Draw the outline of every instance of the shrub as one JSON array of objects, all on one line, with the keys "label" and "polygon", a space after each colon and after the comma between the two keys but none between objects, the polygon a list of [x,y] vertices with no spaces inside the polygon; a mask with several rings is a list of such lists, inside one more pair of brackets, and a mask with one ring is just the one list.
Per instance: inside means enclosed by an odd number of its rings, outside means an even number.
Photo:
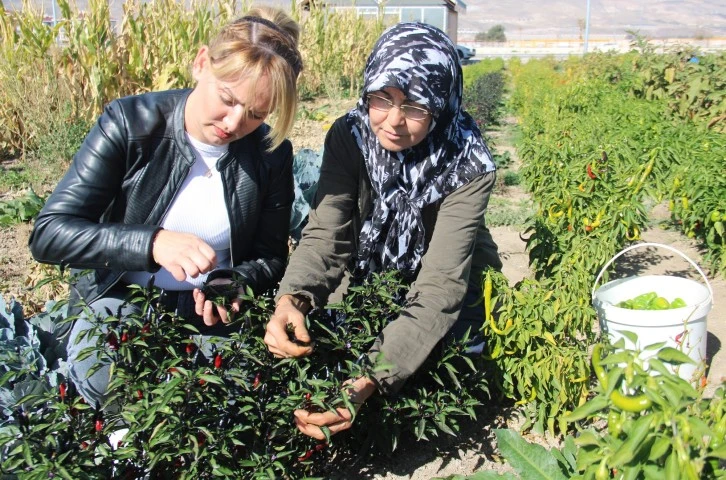
[{"label": "shrub", "polygon": [[499,117],[505,87],[504,78],[501,72],[490,72],[476,79],[471,87],[465,93],[465,108],[479,124],[480,128],[495,124]]},{"label": "shrub", "polygon": [[497,72],[502,72],[505,67],[504,60],[500,58],[487,58],[476,62],[462,66],[464,88],[465,92],[469,89],[478,78],[488,73]]},{"label": "shrub", "polygon": [[508,171],[504,173],[503,180],[504,185],[508,186],[512,186],[519,185],[521,181],[520,175],[518,173],[510,171]]},{"label": "shrub", "polygon": [[505,28],[502,24],[498,24],[493,26],[486,32],[478,32],[475,37],[476,42],[506,42]]},{"label": "shrub", "polygon": [[40,197],[31,189],[24,196],[9,200],[0,202],[0,226],[5,227],[16,223],[27,222],[31,220],[37,215],[44,204],[44,199]]},{"label": "shrub", "polygon": [[[380,329],[397,315],[406,288],[393,273],[379,276],[352,289],[341,304],[311,313],[307,318],[317,348],[309,358],[274,360],[262,340],[264,325],[272,310],[269,297],[245,297],[246,309],[235,322],[239,330],[227,341],[218,341],[206,357],[199,350],[199,335],[174,314],[161,311],[157,303],[158,291],[138,290],[134,298],[143,311],[122,321],[112,317],[100,320],[97,328],[108,328],[108,334],[100,336],[99,344],[84,354],[102,353],[113,364],[108,403],[118,405],[118,412],[102,411],[102,405],[87,405],[63,376],[17,399],[5,410],[0,439],[2,472],[42,477],[61,475],[70,478],[110,478],[151,474],[153,478],[296,478],[317,474],[330,475],[335,468],[346,468],[341,459],[350,458],[365,444],[373,445],[377,451],[393,451],[401,438],[427,439],[443,432],[454,436],[459,429],[459,418],[474,418],[476,407],[489,397],[480,361],[463,356],[466,339],[450,343],[432,356],[396,397],[372,397],[357,415],[353,429],[320,443],[297,432],[291,414],[297,408],[325,410],[342,406],[353,408],[342,389],[344,380],[372,373],[376,366],[367,361],[366,351]],[[2,386],[15,389],[30,373],[19,371],[2,377]],[[119,445],[110,445],[109,435],[122,428],[129,429]]]}]

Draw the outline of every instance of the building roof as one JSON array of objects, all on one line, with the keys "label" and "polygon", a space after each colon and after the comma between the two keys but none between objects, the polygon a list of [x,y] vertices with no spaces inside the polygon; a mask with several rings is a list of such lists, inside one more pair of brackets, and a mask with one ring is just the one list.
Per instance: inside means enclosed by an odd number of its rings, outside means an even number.
[{"label": "building roof", "polygon": [[[354,7],[361,8],[372,7],[377,8],[382,3],[387,7],[422,7],[444,6],[453,11],[466,11],[466,4],[460,0],[388,0],[384,2],[380,2],[376,0],[358,0],[354,1],[348,0],[322,0],[323,4],[336,7]],[[306,9],[315,0],[299,0],[299,5]]]}]

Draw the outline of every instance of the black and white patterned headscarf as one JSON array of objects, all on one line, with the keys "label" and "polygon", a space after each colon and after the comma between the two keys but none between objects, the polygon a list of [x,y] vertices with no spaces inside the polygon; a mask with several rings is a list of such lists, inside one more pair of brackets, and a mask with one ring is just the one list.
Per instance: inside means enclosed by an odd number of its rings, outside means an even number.
[{"label": "black and white patterned headscarf", "polygon": [[[364,75],[364,86],[361,98],[347,116],[347,122],[362,152],[374,192],[374,204],[371,216],[364,221],[359,240],[359,249],[355,266],[358,275],[389,269],[398,269],[410,278],[414,275],[424,253],[425,233],[421,216],[421,208],[441,199],[481,174],[495,170],[491,155],[474,120],[461,107],[463,87],[462,72],[456,49],[447,35],[439,29],[423,23],[400,23],[386,30],[377,42],[368,60]],[[366,97],[368,93],[379,91],[387,87],[399,88],[409,100],[425,106],[433,114],[427,137],[418,144],[401,152],[391,152],[382,147],[370,125]]]}]

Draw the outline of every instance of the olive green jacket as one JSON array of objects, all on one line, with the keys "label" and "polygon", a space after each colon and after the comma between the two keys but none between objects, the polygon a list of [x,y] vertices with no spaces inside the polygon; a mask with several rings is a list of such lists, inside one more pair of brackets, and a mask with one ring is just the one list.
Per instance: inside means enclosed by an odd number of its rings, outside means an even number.
[{"label": "olive green jacket", "polygon": [[[478,177],[440,201],[424,208],[422,213],[426,234],[427,249],[422,259],[420,269],[407,295],[407,306],[396,320],[387,325],[378,337],[370,351],[372,360],[382,351],[385,364],[395,365],[391,369],[378,373],[374,379],[382,393],[394,393],[417,370],[432,350],[457,320],[471,279],[471,288],[480,290],[481,272],[488,264],[500,270],[501,266],[496,247],[484,223],[484,214],[496,176],[494,171]],[[362,155],[342,116],[335,123],[327,135],[316,197],[300,242],[291,257],[278,292],[278,298],[286,293],[308,297],[314,307],[323,307],[329,302],[333,293],[347,285],[347,267],[351,254],[357,250],[359,232],[372,207],[371,186]]]}]

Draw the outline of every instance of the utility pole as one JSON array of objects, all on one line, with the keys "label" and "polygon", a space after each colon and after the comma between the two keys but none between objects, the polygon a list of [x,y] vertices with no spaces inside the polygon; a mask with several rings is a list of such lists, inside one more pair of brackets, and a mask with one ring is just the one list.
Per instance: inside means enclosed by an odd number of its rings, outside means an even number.
[{"label": "utility pole", "polygon": [[586,15],[585,28],[584,45],[584,49],[583,54],[586,54],[588,50],[589,29],[590,27],[590,0],[587,0],[586,5]]}]

